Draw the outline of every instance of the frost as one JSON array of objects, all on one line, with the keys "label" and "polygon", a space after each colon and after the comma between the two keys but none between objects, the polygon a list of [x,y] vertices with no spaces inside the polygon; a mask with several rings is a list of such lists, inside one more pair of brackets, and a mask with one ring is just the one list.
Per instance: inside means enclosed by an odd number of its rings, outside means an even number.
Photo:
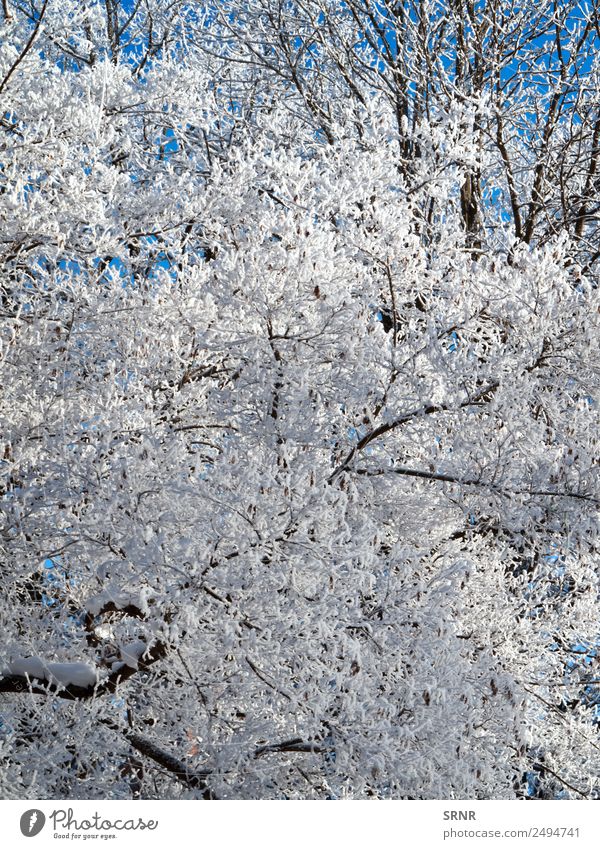
[{"label": "frost", "polygon": [[[595,4],[511,3],[418,3],[414,0],[259,0],[21,3],[7,0],[8,36],[0,41],[0,534],[2,582],[2,763],[23,793],[40,798],[177,797],[202,793],[172,758],[210,770],[215,795],[227,798],[507,798],[564,793],[600,798],[598,653],[599,637],[600,369],[598,38]],[[121,737],[127,727],[169,755],[156,770]]]}]

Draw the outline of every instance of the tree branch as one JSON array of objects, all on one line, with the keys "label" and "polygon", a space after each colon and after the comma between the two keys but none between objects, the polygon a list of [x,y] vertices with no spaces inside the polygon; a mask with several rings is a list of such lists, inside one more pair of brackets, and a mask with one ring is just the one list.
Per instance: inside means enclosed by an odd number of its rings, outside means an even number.
[{"label": "tree branch", "polygon": [[479,404],[490,397],[495,392],[499,385],[499,381],[494,380],[481,389],[473,396],[462,402],[456,408],[445,404],[436,405],[432,404],[421,407],[406,413],[392,421],[383,424],[372,430],[359,440],[346,457],[329,476],[327,483],[331,484],[342,472],[347,470],[353,458],[374,440],[410,421],[423,416],[428,416],[440,412],[455,411]]},{"label": "tree branch", "polygon": [[570,498],[582,500],[595,504],[600,504],[600,500],[589,494],[572,492],[559,492],[548,490],[520,489],[507,489],[479,479],[462,478],[456,475],[439,473],[404,467],[392,467],[388,469],[356,469],[355,474],[369,476],[379,476],[391,474],[422,479],[432,481],[437,481],[457,484],[463,486],[471,486],[488,488],[508,498],[518,495],[538,496],[560,498]]},{"label": "tree branch", "polygon": [[39,31],[47,6],[48,0],[44,0],[40,13],[30,37],[25,46],[6,74],[0,85],[0,95],[8,83],[13,74],[24,59],[31,48]]},{"label": "tree branch", "polygon": [[139,672],[144,671],[166,656],[168,651],[166,644],[159,642],[146,651],[146,657],[139,660],[137,669],[126,665],[110,673],[108,677],[100,683],[84,687],[73,685],[57,685],[48,680],[29,675],[8,675],[0,678],[0,693],[22,694],[27,693],[38,695],[51,696],[69,700],[86,700],[113,694],[117,691],[120,685]]}]

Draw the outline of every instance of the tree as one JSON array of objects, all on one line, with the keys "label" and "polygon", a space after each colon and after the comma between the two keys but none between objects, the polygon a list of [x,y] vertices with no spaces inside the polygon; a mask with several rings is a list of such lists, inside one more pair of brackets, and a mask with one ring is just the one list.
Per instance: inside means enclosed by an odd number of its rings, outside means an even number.
[{"label": "tree", "polygon": [[[49,3],[26,10],[8,3],[0,61],[2,218],[1,501],[3,655],[0,700],[4,796],[39,798],[512,798],[529,794],[595,797],[598,791],[594,661],[598,630],[598,301],[595,266],[593,97],[586,89],[556,110],[546,137],[527,98],[553,96],[533,81],[501,97],[494,56],[511,56],[507,43],[544,54],[544,34],[572,24],[558,9],[496,17],[478,7],[353,4],[203,7],[186,4]],[[433,35],[464,58],[429,68],[425,62]],[[485,37],[501,43],[485,70],[473,66]],[[569,152],[558,189],[548,164],[561,146]],[[581,49],[593,42],[595,13],[589,9]],[[572,118],[585,100],[587,123]],[[587,59],[578,79],[597,72]]]}]

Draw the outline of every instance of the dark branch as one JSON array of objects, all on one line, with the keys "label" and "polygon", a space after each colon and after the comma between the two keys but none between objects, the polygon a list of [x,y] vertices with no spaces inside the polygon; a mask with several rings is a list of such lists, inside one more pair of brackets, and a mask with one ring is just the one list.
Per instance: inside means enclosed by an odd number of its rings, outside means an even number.
[{"label": "dark branch", "polygon": [[489,399],[497,389],[499,385],[499,381],[492,381],[481,389],[473,396],[460,403],[456,408],[445,404],[436,405],[432,404],[421,407],[404,414],[392,421],[384,423],[363,436],[345,458],[332,473],[328,479],[328,483],[332,483],[342,472],[347,470],[353,458],[374,440],[382,436],[408,422],[423,416],[427,416],[442,412],[454,411],[480,404]]},{"label": "dark branch", "polygon": [[125,665],[117,670],[110,673],[108,677],[100,683],[85,687],[70,685],[57,685],[47,680],[28,675],[8,675],[0,678],[0,693],[9,693],[16,694],[31,693],[37,695],[51,696],[69,700],[85,700],[112,694],[116,692],[120,685],[141,671],[145,671],[155,663],[165,657],[168,650],[165,644],[158,642],[145,653],[138,663],[138,669]]},{"label": "dark branch", "polygon": [[218,798],[209,787],[206,780],[211,774],[210,770],[195,771],[190,769],[188,765],[163,750],[155,744],[138,734],[122,731],[124,736],[132,747],[141,754],[150,759],[164,768],[185,785],[193,789],[201,790],[205,800],[214,800]]},{"label": "dark branch", "polygon": [[0,95],[8,83],[13,74],[24,59],[31,48],[37,35],[46,11],[48,0],[44,0],[41,10],[31,35],[25,46],[6,74],[0,85]]},{"label": "dark branch", "polygon": [[551,497],[556,498],[569,498],[587,501],[594,504],[600,504],[600,499],[586,493],[568,492],[560,492],[548,490],[522,489],[508,489],[480,479],[463,478],[455,475],[439,473],[404,467],[393,467],[383,470],[356,469],[355,474],[369,476],[379,476],[393,474],[433,481],[445,482],[465,486],[484,487],[508,498],[518,495]]}]

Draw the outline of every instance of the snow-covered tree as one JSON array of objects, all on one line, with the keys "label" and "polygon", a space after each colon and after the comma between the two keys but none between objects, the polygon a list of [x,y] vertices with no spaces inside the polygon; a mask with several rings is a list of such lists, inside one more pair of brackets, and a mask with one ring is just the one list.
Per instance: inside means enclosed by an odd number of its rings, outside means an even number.
[{"label": "snow-covered tree", "polygon": [[[403,113],[390,95],[393,66],[368,59],[369,38],[351,38],[352,26],[376,25],[371,2],[323,3],[286,4],[278,20],[271,0],[247,4],[48,2],[23,7],[6,0],[0,52],[0,286],[0,536],[3,597],[0,696],[1,795],[36,798],[514,798],[522,795],[596,797],[600,787],[594,660],[598,635],[598,312],[593,197],[597,144],[567,105],[572,139],[580,138],[579,171],[569,149],[562,219],[548,187],[550,141],[568,138],[559,114],[540,149],[527,85],[505,103],[481,83],[466,96],[454,62],[421,69]],[[498,19],[496,32],[541,50],[530,17]],[[431,32],[456,25],[458,4],[420,6]],[[414,4],[406,4],[406,32],[420,33]],[[291,26],[315,26],[314,44]],[[498,128],[530,122],[505,140]],[[587,59],[580,78],[593,79],[597,67]],[[582,86],[581,99],[594,112],[593,95]]]}]

